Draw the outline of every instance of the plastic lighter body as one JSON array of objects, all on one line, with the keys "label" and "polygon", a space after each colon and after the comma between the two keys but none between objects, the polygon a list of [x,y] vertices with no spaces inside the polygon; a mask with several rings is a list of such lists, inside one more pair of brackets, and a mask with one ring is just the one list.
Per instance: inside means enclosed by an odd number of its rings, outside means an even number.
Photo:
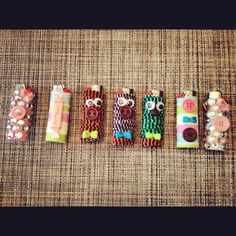
[{"label": "plastic lighter body", "polygon": [[177,136],[177,148],[198,148],[199,146],[199,134],[198,113],[198,99],[196,96],[196,92],[194,91],[185,91],[185,92],[178,95],[176,104],[177,106],[176,126]]},{"label": "plastic lighter body", "polygon": [[163,91],[152,90],[147,92],[143,99],[143,104],[142,125],[141,136],[142,140],[142,145],[148,147],[160,147],[163,145],[164,127],[164,102]]},{"label": "plastic lighter body", "polygon": [[87,88],[82,91],[82,111],[81,132],[81,138],[83,142],[90,143],[90,144],[94,143],[103,139],[104,135],[104,115],[105,99],[105,95],[104,90],[102,85],[93,85],[92,87]]},{"label": "plastic lighter body", "polygon": [[210,150],[220,151],[224,151],[226,150],[227,140],[227,130],[228,130],[230,126],[230,122],[228,118],[231,107],[226,101],[226,98],[222,96],[221,92],[219,91],[211,91],[209,93],[207,101],[203,104],[204,111],[205,129],[205,141],[204,145],[205,149]]},{"label": "plastic lighter body", "polygon": [[61,143],[65,143],[67,140],[68,129],[69,123],[70,103],[71,99],[71,94],[70,90],[65,89],[63,85],[54,85],[50,98],[50,103],[48,116],[48,120],[46,132],[46,136],[45,140],[48,141]]},{"label": "plastic lighter body", "polygon": [[26,141],[30,132],[30,128],[32,123],[33,107],[34,103],[35,93],[33,89],[29,87],[27,87],[23,84],[17,84],[11,102],[10,108],[9,119],[7,125],[7,131],[6,136],[8,140],[17,141]]},{"label": "plastic lighter body", "polygon": [[134,141],[134,137],[135,117],[136,116],[135,111],[135,100],[136,98],[133,89],[130,89],[124,88],[121,90],[116,92],[115,97],[114,105],[113,118],[113,131],[112,144],[115,145],[133,145]]}]

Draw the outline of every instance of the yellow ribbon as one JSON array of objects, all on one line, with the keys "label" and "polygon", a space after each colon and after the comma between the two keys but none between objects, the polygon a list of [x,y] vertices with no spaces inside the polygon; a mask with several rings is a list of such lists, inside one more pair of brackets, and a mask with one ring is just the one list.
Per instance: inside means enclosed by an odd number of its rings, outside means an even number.
[{"label": "yellow ribbon", "polygon": [[154,133],[154,134],[150,132],[146,132],[146,137],[147,139],[151,139],[154,138],[156,140],[160,140],[161,138],[161,134],[159,133]]},{"label": "yellow ribbon", "polygon": [[91,132],[87,130],[86,130],[84,131],[83,131],[82,135],[83,139],[89,138],[90,137],[94,139],[97,139],[98,137],[98,131],[96,130]]}]

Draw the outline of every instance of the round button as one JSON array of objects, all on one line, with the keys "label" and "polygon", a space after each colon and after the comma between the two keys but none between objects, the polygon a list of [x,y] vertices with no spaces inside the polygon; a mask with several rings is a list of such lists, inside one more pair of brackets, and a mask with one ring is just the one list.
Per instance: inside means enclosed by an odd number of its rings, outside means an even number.
[{"label": "round button", "polygon": [[183,132],[183,136],[184,140],[186,140],[188,142],[192,142],[196,140],[197,138],[197,131],[195,129],[191,128],[186,128]]},{"label": "round button", "polygon": [[223,116],[217,116],[219,117],[215,117],[213,120],[213,126],[218,130],[222,132],[223,132],[229,129],[230,123],[228,119],[229,118],[227,118]]},{"label": "round button", "polygon": [[19,106],[15,106],[15,108],[14,106],[11,112],[11,113],[13,117],[13,118],[18,119],[20,119],[24,117],[26,113],[26,112],[25,108]]},{"label": "round button", "polygon": [[127,106],[120,107],[120,114],[122,118],[126,119],[130,117],[132,113],[132,111],[130,107],[126,105]]},{"label": "round button", "polygon": [[184,99],[183,105],[182,103],[183,109],[187,112],[193,112],[196,108],[196,102],[194,100],[190,99],[186,99],[185,101]]},{"label": "round button", "polygon": [[98,111],[94,108],[88,108],[86,112],[86,117],[90,120],[95,120],[98,116]]}]

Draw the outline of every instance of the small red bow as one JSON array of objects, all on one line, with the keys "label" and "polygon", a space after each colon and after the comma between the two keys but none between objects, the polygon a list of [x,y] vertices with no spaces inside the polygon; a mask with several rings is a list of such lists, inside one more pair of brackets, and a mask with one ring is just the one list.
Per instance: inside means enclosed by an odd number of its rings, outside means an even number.
[{"label": "small red bow", "polygon": [[217,100],[217,105],[219,105],[221,111],[224,112],[224,111],[229,112],[231,108],[230,109],[230,105],[226,102],[224,98],[221,98]]},{"label": "small red bow", "polygon": [[185,94],[183,93],[179,93],[177,96],[177,98],[180,98],[185,97]]}]

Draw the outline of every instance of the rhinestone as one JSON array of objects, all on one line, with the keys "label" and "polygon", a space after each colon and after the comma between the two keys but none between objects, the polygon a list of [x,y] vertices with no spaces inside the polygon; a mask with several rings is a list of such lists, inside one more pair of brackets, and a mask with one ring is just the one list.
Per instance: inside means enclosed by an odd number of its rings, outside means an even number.
[{"label": "rhinestone", "polygon": [[12,129],[13,132],[17,132],[19,129],[19,127],[17,126],[13,126]]},{"label": "rhinestone", "polygon": [[216,116],[222,116],[224,115],[220,112],[216,112]]},{"label": "rhinestone", "polygon": [[14,118],[13,117],[10,121],[12,122],[10,123],[16,123],[18,121]]},{"label": "rhinestone", "polygon": [[11,138],[15,135],[11,132],[8,132],[7,136]]},{"label": "rhinestone", "polygon": [[20,100],[23,99],[19,96],[15,96],[15,100]]},{"label": "rhinestone", "polygon": [[14,95],[19,95],[20,92],[17,90],[15,90],[14,93]]},{"label": "rhinestone", "polygon": [[210,126],[209,130],[211,131],[211,132],[215,130],[215,127],[214,126]]},{"label": "rhinestone", "polygon": [[7,125],[7,129],[10,130],[12,128],[11,125]]},{"label": "rhinestone", "polygon": [[215,137],[209,136],[206,138],[207,142],[212,144],[216,142],[217,141]]},{"label": "rhinestone", "polygon": [[208,149],[210,148],[210,144],[209,143],[205,143],[204,146],[207,150]]},{"label": "rhinestone", "polygon": [[19,106],[23,107],[25,105],[23,101],[20,101],[16,104]]},{"label": "rhinestone", "polygon": [[211,111],[214,111],[215,113],[219,110],[219,106],[215,105],[214,105],[210,107]]},{"label": "rhinestone", "polygon": [[30,119],[30,116],[29,115],[25,115],[24,118],[25,119]]},{"label": "rhinestone", "polygon": [[32,109],[33,107],[33,105],[29,103],[25,106],[29,109]]},{"label": "rhinestone", "polygon": [[16,133],[15,135],[18,139],[22,138],[23,134],[20,132]]},{"label": "rhinestone", "polygon": [[212,111],[208,111],[206,115],[207,115],[207,117],[211,118],[215,117],[216,113]]},{"label": "rhinestone", "polygon": [[216,102],[216,100],[212,99],[208,99],[207,101],[208,105],[214,105]]},{"label": "rhinestone", "polygon": [[29,102],[31,100],[27,97],[24,97],[24,101]]},{"label": "rhinestone", "polygon": [[206,129],[209,130],[211,126],[209,123],[206,125]]},{"label": "rhinestone", "polygon": [[214,137],[220,137],[221,135],[222,134],[218,131],[214,131],[213,134]]},{"label": "rhinestone", "polygon": [[17,124],[22,125],[24,124],[24,121],[23,120],[19,120],[17,123]]},{"label": "rhinestone", "polygon": [[219,145],[216,143],[215,143],[211,145],[213,148],[218,148]]},{"label": "rhinestone", "polygon": [[28,126],[23,126],[22,129],[24,131],[28,131],[29,127],[28,129]]},{"label": "rhinestone", "polygon": [[13,101],[11,102],[11,106],[15,106],[16,103]]},{"label": "rhinestone", "polygon": [[220,98],[221,94],[221,92],[217,91],[213,91],[209,93],[209,97],[213,99],[217,99]]},{"label": "rhinestone", "polygon": [[227,133],[226,132],[222,132],[224,133],[221,133],[222,138],[223,137],[227,137]]}]

